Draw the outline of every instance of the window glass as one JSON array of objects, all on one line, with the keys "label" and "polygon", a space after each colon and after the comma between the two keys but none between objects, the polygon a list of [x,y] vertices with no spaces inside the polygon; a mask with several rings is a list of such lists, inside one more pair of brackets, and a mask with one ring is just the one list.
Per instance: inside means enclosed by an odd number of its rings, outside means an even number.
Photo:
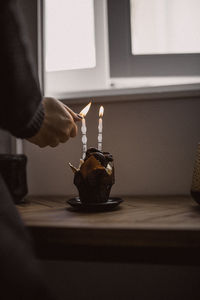
[{"label": "window glass", "polygon": [[68,70],[92,68],[96,66],[95,45],[94,30],[94,5],[93,0],[45,0],[45,67],[46,71],[53,71]]},{"label": "window glass", "polygon": [[152,54],[199,53],[200,51],[200,0],[130,0],[131,6],[131,30],[132,54]]}]

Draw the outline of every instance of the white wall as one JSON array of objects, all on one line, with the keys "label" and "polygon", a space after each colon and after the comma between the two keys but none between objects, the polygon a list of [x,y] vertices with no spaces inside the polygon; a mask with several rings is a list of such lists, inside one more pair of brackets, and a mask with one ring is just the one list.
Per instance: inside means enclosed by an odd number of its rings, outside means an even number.
[{"label": "white wall", "polygon": [[[145,101],[105,104],[104,126],[103,133],[103,142],[104,150],[110,152],[114,155],[116,172],[116,182],[112,190],[112,195],[179,194],[189,194],[193,166],[197,142],[200,141],[200,99],[186,99],[180,100]],[[73,174],[68,165],[68,161],[77,166],[81,153],[81,138],[79,134],[75,139],[72,139],[67,143],[56,148],[49,148],[41,149],[27,142],[25,144],[25,152],[28,157],[28,175],[29,193],[36,195],[68,195],[77,194],[76,190],[73,184]],[[88,146],[97,146],[97,131],[98,113],[99,105],[93,105],[87,117],[88,135]],[[72,105],[71,108],[78,112],[81,110],[84,105]]]}]

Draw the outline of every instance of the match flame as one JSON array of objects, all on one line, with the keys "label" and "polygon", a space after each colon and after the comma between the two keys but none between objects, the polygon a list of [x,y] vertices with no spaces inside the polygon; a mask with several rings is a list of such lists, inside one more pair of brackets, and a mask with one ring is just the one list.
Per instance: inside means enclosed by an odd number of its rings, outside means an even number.
[{"label": "match flame", "polygon": [[83,108],[84,109],[80,111],[82,112],[78,113],[83,117],[85,117],[87,114],[90,108],[91,104],[91,101],[88,105]]},{"label": "match flame", "polygon": [[104,111],[104,107],[102,105],[99,110],[99,117],[103,117]]}]

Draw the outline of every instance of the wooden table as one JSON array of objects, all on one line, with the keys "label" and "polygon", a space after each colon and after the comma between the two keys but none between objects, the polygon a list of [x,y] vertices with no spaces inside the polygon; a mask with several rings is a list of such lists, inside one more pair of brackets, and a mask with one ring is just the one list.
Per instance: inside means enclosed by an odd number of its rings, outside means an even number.
[{"label": "wooden table", "polygon": [[86,212],[74,212],[66,202],[69,197],[29,197],[29,203],[16,206],[33,238],[38,256],[44,259],[53,259],[101,261],[136,262],[170,264],[200,264],[200,207],[189,197],[123,197],[124,202],[115,210],[107,212],[92,213]]}]

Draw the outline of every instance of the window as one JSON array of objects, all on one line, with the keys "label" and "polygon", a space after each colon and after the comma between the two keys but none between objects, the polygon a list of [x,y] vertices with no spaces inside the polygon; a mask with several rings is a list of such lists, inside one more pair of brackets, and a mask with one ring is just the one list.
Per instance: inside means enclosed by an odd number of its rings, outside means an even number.
[{"label": "window", "polygon": [[46,48],[45,65],[46,72],[66,70],[95,68],[96,64],[95,46],[94,21],[94,5],[93,0],[75,0],[71,1],[63,0],[59,0],[59,6],[57,1],[53,0],[47,0],[45,3],[45,26],[46,30],[45,39]]},{"label": "window", "polygon": [[[150,78],[161,77],[159,78],[168,77],[200,77],[200,53],[155,54],[132,54],[131,25],[131,14],[134,18],[134,13],[130,11],[131,0],[108,0],[109,41],[110,57],[110,74],[112,78]],[[154,0],[141,0],[145,5],[144,14],[149,13],[149,2],[153,3]],[[166,0],[168,4],[174,2],[175,4],[176,0]],[[187,0],[193,7],[194,1]],[[180,0],[179,3],[183,3],[185,1]],[[143,22],[141,18],[139,22],[140,24]],[[196,0],[195,5],[200,2]],[[165,0],[159,0],[158,0],[159,3]],[[134,5],[131,9],[134,10]]]},{"label": "window", "polygon": [[46,0],[40,2],[43,20],[43,41],[44,45],[43,49],[44,65],[44,95],[53,95],[60,98],[65,97],[66,93],[77,91],[85,91],[105,88],[107,84],[108,72],[107,30],[106,5],[105,0],[51,0]]},{"label": "window", "polygon": [[199,16],[200,4],[199,0],[91,0],[45,0],[40,2],[42,10],[43,30],[44,83],[44,95],[52,95],[60,98],[64,98],[71,93],[80,92],[80,96],[83,92],[99,90],[113,90],[117,93],[120,88],[178,84],[199,83],[200,73],[200,34],[199,30],[200,20]]},{"label": "window", "polygon": [[144,0],[131,0],[131,39],[132,53],[133,55],[150,54],[198,53],[200,52],[200,29],[200,0],[152,0],[148,1]]}]

